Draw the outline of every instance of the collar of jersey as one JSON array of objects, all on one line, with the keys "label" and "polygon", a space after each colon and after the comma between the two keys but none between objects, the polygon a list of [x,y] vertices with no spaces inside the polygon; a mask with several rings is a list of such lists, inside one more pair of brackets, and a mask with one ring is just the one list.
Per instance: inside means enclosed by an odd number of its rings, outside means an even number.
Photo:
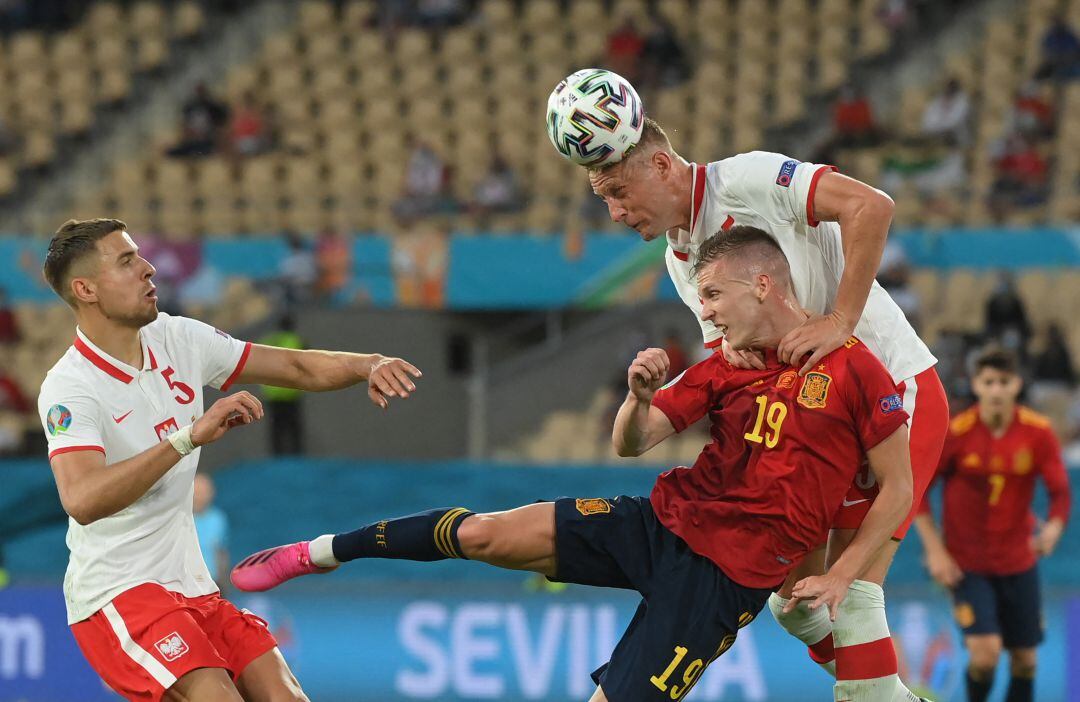
[{"label": "collar of jersey", "polygon": [[[82,355],[93,365],[108,375],[126,384],[131,382],[140,370],[111,356],[91,342],[77,326],[74,344],[77,351]],[[140,332],[140,338],[142,342],[144,351],[143,358],[143,370],[157,370],[156,358]]]}]

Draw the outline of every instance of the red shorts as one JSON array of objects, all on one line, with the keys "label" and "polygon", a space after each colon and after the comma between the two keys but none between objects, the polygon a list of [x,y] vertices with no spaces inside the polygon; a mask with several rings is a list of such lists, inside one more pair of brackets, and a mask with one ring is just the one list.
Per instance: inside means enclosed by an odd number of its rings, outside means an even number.
[{"label": "red shorts", "polygon": [[[923,496],[936,472],[948,429],[950,417],[946,393],[935,368],[931,367],[898,385],[903,398],[904,407],[911,417],[909,424],[910,457],[913,477],[913,499],[911,511],[893,535],[896,539],[904,538],[916,515]],[[849,490],[833,521],[833,529],[858,529],[878,492],[878,488],[868,467],[864,466]]]},{"label": "red shorts", "polygon": [[150,583],[137,586],[122,593],[89,618],[72,625],[72,632],[82,652],[93,668],[110,687],[128,700],[160,700],[168,689],[183,675],[198,668],[224,668],[236,679],[251,661],[276,647],[277,643],[264,620],[246,611],[240,611],[217,593],[194,598],[168,591],[159,585]]}]

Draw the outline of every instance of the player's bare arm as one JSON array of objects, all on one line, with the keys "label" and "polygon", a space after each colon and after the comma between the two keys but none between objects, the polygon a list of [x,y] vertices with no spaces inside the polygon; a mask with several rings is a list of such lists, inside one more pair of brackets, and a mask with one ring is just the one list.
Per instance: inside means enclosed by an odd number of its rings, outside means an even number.
[{"label": "player's bare arm", "polygon": [[828,606],[831,618],[835,620],[836,613],[850,586],[866,569],[910,511],[912,502],[913,484],[909,454],[908,432],[906,426],[902,426],[887,438],[867,452],[870,468],[881,490],[852,541],[825,575],[809,577],[797,582],[793,590],[793,597],[785,609],[790,612],[802,599],[811,600],[809,607],[815,609],[823,605]]},{"label": "player's bare arm", "polygon": [[667,416],[651,404],[654,395],[663,386],[669,367],[669,360],[664,349],[650,348],[639,353],[628,369],[628,394],[616,417],[613,430],[612,441],[617,454],[624,457],[639,456],[673,434],[675,430]]},{"label": "player's bare arm", "polygon": [[255,383],[288,387],[306,391],[327,391],[347,388],[364,381],[368,382],[368,396],[374,404],[384,409],[388,407],[390,397],[407,398],[416,388],[413,378],[421,378],[421,371],[403,359],[380,355],[318,350],[296,350],[253,344],[249,358],[238,379],[239,383]]},{"label": "player's bare arm", "polygon": [[918,514],[914,521],[914,525],[924,546],[926,559],[926,565],[930,575],[934,581],[945,587],[950,589],[956,586],[962,578],[963,574],[957,563],[949,553],[939,530],[932,515],[928,513]]},{"label": "player's bare arm", "polygon": [[[165,440],[138,454],[120,462],[108,464],[106,454],[97,450],[75,451],[57,454],[50,460],[62,505],[67,513],[80,524],[85,525],[110,516],[128,507],[141,497],[183,457],[171,441]],[[216,401],[213,406],[190,426],[190,443],[195,447],[214,442],[235,426],[251,423],[263,418],[263,409],[259,400],[247,392],[239,392]]]},{"label": "player's bare arm", "polygon": [[864,183],[837,173],[829,172],[821,176],[814,194],[813,214],[820,221],[837,221],[840,225],[845,262],[833,308],[828,314],[813,317],[783,338],[778,346],[778,356],[784,362],[795,365],[809,353],[811,357],[801,366],[800,374],[805,374],[826,355],[842,345],[852,334],[862,314],[874,279],[878,269],[894,210],[894,203],[888,195]]}]

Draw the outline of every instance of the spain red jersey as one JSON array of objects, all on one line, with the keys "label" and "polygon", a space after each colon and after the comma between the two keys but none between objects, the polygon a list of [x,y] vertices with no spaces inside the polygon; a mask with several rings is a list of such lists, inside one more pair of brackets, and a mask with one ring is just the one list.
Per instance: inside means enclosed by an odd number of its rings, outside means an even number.
[{"label": "spain red jersey", "polygon": [[[1049,518],[1067,519],[1070,507],[1070,491],[1058,441],[1047,418],[1023,406],[1017,408],[1011,422],[1002,436],[996,438],[981,420],[976,406],[957,415],[951,422],[937,477],[944,485],[943,525],[946,547],[962,570],[989,575],[1007,575],[1026,571],[1035,565],[1037,556],[1029,544],[1036,525],[1032,502],[1037,478],[1042,477],[1049,495]],[[922,511],[929,512],[929,499],[924,499]]]},{"label": "spain red jersey", "polygon": [[691,468],[679,467],[660,475],[650,499],[658,519],[697,553],[712,560],[729,578],[746,587],[776,587],[803,555],[826,540],[831,523],[868,452],[908,420],[899,392],[885,367],[861,342],[853,338],[801,379],[793,367],[780,364],[772,351],[766,355],[766,371],[737,369],[717,353],[687,370],[654,396],[653,405],[665,413],[678,432],[709,414],[712,438]]}]

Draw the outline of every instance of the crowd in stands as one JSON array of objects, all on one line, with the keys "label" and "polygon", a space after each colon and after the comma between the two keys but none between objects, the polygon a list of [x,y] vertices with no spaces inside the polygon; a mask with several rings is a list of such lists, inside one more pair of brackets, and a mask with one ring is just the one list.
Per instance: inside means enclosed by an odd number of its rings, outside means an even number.
[{"label": "crowd in stands", "polygon": [[[889,192],[916,195],[924,212],[940,213],[948,220],[958,221],[963,218],[955,208],[955,197],[967,194],[979,154],[972,150],[985,148],[992,174],[991,185],[981,205],[994,221],[1005,222],[1015,212],[1033,212],[1046,205],[1051,192],[1054,155],[1053,144],[1061,118],[1068,118],[1064,97],[1068,85],[1080,76],[1080,39],[1064,15],[1055,15],[1039,41],[1040,56],[1033,70],[1023,77],[997,137],[977,142],[973,136],[983,115],[979,112],[964,81],[956,76],[947,76],[922,109],[917,130],[902,124],[879,121],[870,100],[853,84],[842,89],[833,105],[832,132],[815,155],[815,160],[830,162],[842,161],[842,150],[863,150],[879,157],[878,184]],[[1080,181],[1063,185],[1064,190],[1080,191]]]}]

